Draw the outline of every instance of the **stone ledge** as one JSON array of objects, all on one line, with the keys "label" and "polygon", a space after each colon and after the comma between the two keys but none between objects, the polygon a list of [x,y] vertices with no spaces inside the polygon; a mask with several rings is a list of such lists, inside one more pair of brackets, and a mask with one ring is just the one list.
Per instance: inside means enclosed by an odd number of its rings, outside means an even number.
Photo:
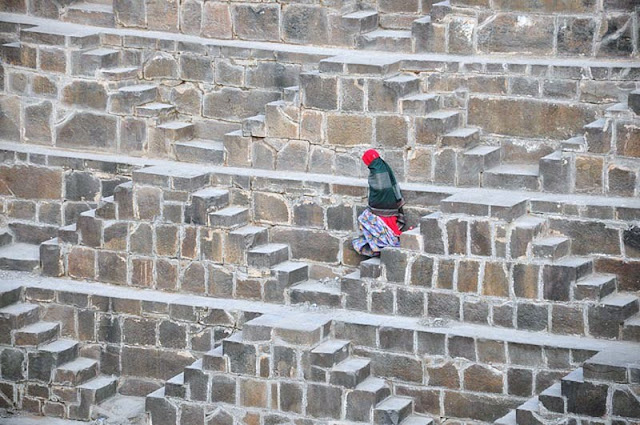
[{"label": "stone ledge", "polygon": [[539,333],[454,322],[449,322],[444,326],[426,326],[421,319],[393,316],[393,317],[337,309],[333,310],[322,309],[311,310],[307,307],[298,308],[251,301],[212,298],[151,290],[129,288],[93,282],[44,277],[24,272],[15,272],[8,271],[0,273],[0,291],[7,291],[18,287],[39,289],[56,293],[94,296],[100,299],[109,298],[117,301],[117,305],[124,306],[122,313],[141,314],[143,304],[153,306],[154,311],[163,306],[162,310],[183,309],[187,307],[226,311],[235,315],[242,314],[249,318],[262,314],[271,314],[279,316],[299,314],[303,312],[320,320],[333,320],[335,326],[352,326],[377,332],[381,328],[390,328],[412,331],[424,334],[471,338],[479,340],[488,339],[514,344],[521,344],[586,351],[601,351],[605,349],[627,350],[638,346],[634,343],[602,340],[579,337]]},{"label": "stone ledge", "polygon": [[[174,33],[129,29],[117,29],[93,27],[16,14],[0,13],[0,21],[10,23],[33,26],[39,31],[38,26],[49,27],[54,33],[73,35],[85,35],[97,34],[127,37],[131,39],[154,39],[174,42],[183,44],[183,50],[190,45],[197,45],[215,47],[222,49],[231,56],[246,58],[265,58],[265,52],[269,52],[274,59],[286,61],[287,57],[306,58],[307,61],[318,62],[323,59],[335,56],[349,56],[356,64],[374,57],[383,58],[384,62],[395,61],[402,61],[401,70],[416,71],[441,70],[443,64],[448,71],[468,67],[476,71],[479,63],[480,68],[489,70],[495,68],[496,64],[507,65],[507,69],[516,68],[522,65],[549,67],[553,74],[566,74],[568,69],[582,68],[606,69],[610,72],[619,72],[624,69],[633,70],[636,74],[640,73],[640,61],[635,58],[624,60],[604,60],[600,58],[586,58],[536,57],[516,58],[506,55],[462,55],[434,53],[425,54],[393,53],[374,51],[361,51],[341,48],[321,47],[265,42],[233,40],[219,40]],[[627,70],[628,78],[634,79],[634,74]],[[620,77],[615,79],[626,79],[624,71]]]},{"label": "stone ledge", "polygon": [[[186,170],[195,170],[199,173],[209,173],[212,177],[212,184],[223,184],[240,179],[247,183],[247,179],[255,178],[263,180],[255,190],[267,189],[282,185],[291,185],[312,190],[341,195],[366,197],[367,179],[310,173],[274,171],[248,168],[229,167],[184,163],[166,160],[139,158],[121,155],[71,151],[40,146],[0,141],[0,154],[5,153],[4,158],[17,154],[21,161],[26,161],[30,156],[35,164],[73,168],[74,170],[94,169],[99,171],[118,172],[128,175],[132,174],[134,170],[151,166],[174,167],[178,165]],[[506,195],[528,199],[531,212],[550,214],[564,214],[574,218],[591,218],[602,220],[602,209],[610,210],[607,220],[633,220],[640,217],[640,199],[612,197],[509,191],[493,189],[461,188],[414,183],[401,183],[401,187],[408,203],[417,206],[437,206],[444,199],[455,194],[474,193],[481,194],[489,199],[495,196],[503,197]],[[584,209],[585,213],[580,213],[579,209]]]}]

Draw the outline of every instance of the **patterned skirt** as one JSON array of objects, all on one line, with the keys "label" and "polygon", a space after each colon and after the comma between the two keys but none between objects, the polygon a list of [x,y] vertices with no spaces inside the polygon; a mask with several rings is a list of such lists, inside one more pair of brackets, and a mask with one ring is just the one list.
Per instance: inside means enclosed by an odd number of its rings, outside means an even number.
[{"label": "patterned skirt", "polygon": [[382,249],[386,247],[396,247],[400,246],[400,240],[386,224],[377,216],[367,209],[358,217],[359,229],[363,234],[357,238],[352,240],[353,249],[360,254],[371,257],[379,256]]}]

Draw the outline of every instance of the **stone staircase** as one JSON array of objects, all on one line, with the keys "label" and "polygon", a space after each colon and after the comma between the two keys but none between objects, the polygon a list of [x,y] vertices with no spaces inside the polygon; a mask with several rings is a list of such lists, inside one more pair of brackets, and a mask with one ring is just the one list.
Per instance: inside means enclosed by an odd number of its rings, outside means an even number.
[{"label": "stone staircase", "polygon": [[335,295],[332,306],[380,314],[439,317],[449,320],[561,334],[587,335],[598,338],[632,339],[638,318],[638,296],[632,292],[618,291],[616,275],[596,271],[593,258],[572,254],[572,239],[556,231],[547,218],[526,214],[526,200],[509,197],[487,199],[485,195],[460,194],[442,200],[442,211],[423,217],[419,227],[402,235],[402,247],[384,249],[380,258],[363,261],[358,270],[341,279],[341,293]]},{"label": "stone staircase", "polygon": [[40,320],[41,310],[37,304],[21,303],[21,290],[18,288],[0,293],[1,303],[0,308],[0,349],[2,357],[2,378],[4,403],[8,409],[20,406],[26,411],[39,415],[88,421],[92,419],[92,407],[116,394],[117,378],[100,374],[100,366],[99,361],[79,355],[80,342],[60,337],[60,323]]},{"label": "stone staircase", "polygon": [[606,350],[585,361],[584,365],[564,377],[556,383],[494,423],[499,424],[519,424],[542,423],[570,418],[588,418],[601,421],[616,417],[634,421],[640,418],[640,403],[635,389],[636,377],[637,350],[618,351],[614,350]]},{"label": "stone staircase", "polygon": [[[303,417],[313,423],[324,420],[341,420],[345,423],[408,424],[432,424],[431,418],[414,413],[412,397],[392,395],[392,388],[383,380],[371,375],[370,360],[353,355],[350,341],[334,339],[330,333],[330,319],[312,319],[303,315],[283,316],[263,315],[246,323],[243,330],[222,341],[221,345],[209,352],[179,375],[167,381],[166,386],[147,396],[147,408],[153,422],[175,423],[178,416],[192,415],[219,418],[241,415],[238,420],[246,420],[250,417],[273,417],[279,415],[293,419]],[[244,406],[243,412],[234,412],[233,405]],[[200,408],[194,409],[188,402],[201,402]],[[265,413],[264,408],[276,413]]]}]

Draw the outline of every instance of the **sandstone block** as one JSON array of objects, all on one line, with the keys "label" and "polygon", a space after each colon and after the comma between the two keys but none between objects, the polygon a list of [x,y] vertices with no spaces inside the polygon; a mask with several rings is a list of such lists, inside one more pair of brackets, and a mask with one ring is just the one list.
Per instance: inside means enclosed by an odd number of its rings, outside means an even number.
[{"label": "sandstone block", "polygon": [[99,115],[88,112],[76,112],[56,127],[56,145],[61,147],[76,148],[86,148],[100,150],[114,151],[116,147],[116,139],[117,121],[115,117],[103,115]]},{"label": "sandstone block", "polygon": [[232,21],[230,5],[226,3],[212,2],[204,2],[202,22],[202,35],[206,37],[226,39],[232,38]]},{"label": "sandstone block", "polygon": [[24,136],[26,142],[41,144],[50,145],[52,141],[52,129],[51,125],[52,113],[52,103],[49,101],[42,101],[42,102],[25,105],[24,110],[24,119],[26,124]]},{"label": "sandstone block", "polygon": [[526,15],[498,14],[496,18],[478,28],[478,50],[489,53],[506,52],[519,52],[537,54],[551,54],[553,47],[555,30],[553,21],[542,16]]},{"label": "sandstone block", "polygon": [[371,117],[356,115],[331,114],[327,116],[327,142],[331,145],[344,146],[369,145],[372,139],[373,133],[373,121]]},{"label": "sandstone block", "polygon": [[233,6],[233,20],[235,33],[238,38],[246,40],[279,41],[280,13],[278,4],[242,4]]}]

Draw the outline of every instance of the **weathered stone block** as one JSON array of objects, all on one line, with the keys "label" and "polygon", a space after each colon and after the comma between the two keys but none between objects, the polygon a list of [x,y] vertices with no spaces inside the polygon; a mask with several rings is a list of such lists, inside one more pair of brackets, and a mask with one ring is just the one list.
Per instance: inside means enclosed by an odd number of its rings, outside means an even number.
[{"label": "weathered stone block", "polygon": [[232,38],[232,25],[231,8],[229,4],[217,2],[204,2],[202,21],[202,35],[205,37],[225,39]]},{"label": "weathered stone block", "polygon": [[491,53],[504,52],[517,52],[537,54],[551,54],[554,42],[554,22],[543,16],[525,15],[497,14],[495,19],[491,19],[488,23],[480,25],[478,29],[478,51]]},{"label": "weathered stone block", "polygon": [[437,361],[427,365],[426,369],[429,377],[429,385],[432,386],[442,387],[454,389],[460,389],[460,379],[458,370],[452,362],[443,362]]},{"label": "weathered stone block", "polygon": [[233,6],[233,14],[234,32],[238,38],[246,40],[279,41],[280,13],[278,4],[242,4]]},{"label": "weathered stone block", "polygon": [[56,145],[60,147],[77,148],[85,148],[99,150],[115,151],[116,146],[117,119],[112,116],[99,115],[88,112],[75,112],[60,124],[56,126]]},{"label": "weathered stone block", "polygon": [[50,145],[52,141],[51,118],[52,120],[52,103],[49,101],[42,101],[42,102],[25,105],[24,110],[24,118],[26,125],[24,137],[26,142]]},{"label": "weathered stone block", "polygon": [[280,96],[279,92],[260,90],[258,89],[246,91],[235,88],[226,87],[219,91],[206,94],[204,97],[204,105],[203,114],[205,117],[223,119],[237,121],[254,116],[263,112],[264,107],[267,103],[279,100]]},{"label": "weathered stone block", "polygon": [[179,13],[179,5],[177,0],[145,0],[146,6],[146,15],[148,28],[154,30],[162,31],[177,32],[179,27],[178,17]]},{"label": "weathered stone block", "polygon": [[342,392],[340,388],[321,384],[309,384],[307,388],[307,400],[306,411],[314,417],[321,418],[331,418],[336,419],[340,418],[341,412],[341,404]]},{"label": "weathered stone block", "polygon": [[100,251],[98,254],[98,278],[100,281],[118,284],[127,284],[127,260],[126,255],[107,251]]},{"label": "weathered stone block", "polygon": [[292,4],[283,6],[282,15],[283,38],[285,42],[305,44],[328,44],[329,34],[329,25],[327,17],[328,8],[319,6],[299,4]]},{"label": "weathered stone block", "polygon": [[473,365],[464,370],[464,383],[465,389],[473,391],[488,393],[503,393],[503,373],[496,369],[481,365]]},{"label": "weathered stone block", "polygon": [[581,132],[584,125],[593,120],[595,113],[591,106],[580,104],[566,104],[533,99],[495,98],[475,96],[471,96],[469,103],[469,124],[482,127],[484,132],[525,137],[547,137],[560,140],[570,138]]}]

